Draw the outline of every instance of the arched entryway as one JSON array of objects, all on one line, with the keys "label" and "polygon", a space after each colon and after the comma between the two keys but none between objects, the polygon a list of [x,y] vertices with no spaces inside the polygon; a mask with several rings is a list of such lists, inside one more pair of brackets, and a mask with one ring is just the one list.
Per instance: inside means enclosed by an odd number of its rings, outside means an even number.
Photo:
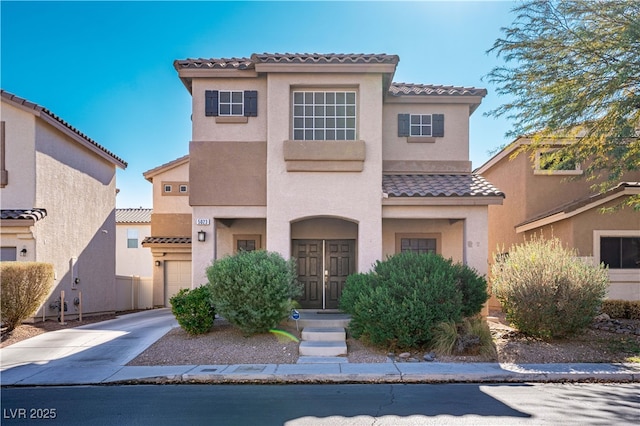
[{"label": "arched entryway", "polygon": [[292,250],[292,255],[296,260],[299,280],[303,285],[303,294],[299,299],[302,308],[309,309],[337,309],[340,297],[348,275],[356,272],[357,254],[358,224],[354,222],[338,218],[317,217],[300,220],[291,224]]}]

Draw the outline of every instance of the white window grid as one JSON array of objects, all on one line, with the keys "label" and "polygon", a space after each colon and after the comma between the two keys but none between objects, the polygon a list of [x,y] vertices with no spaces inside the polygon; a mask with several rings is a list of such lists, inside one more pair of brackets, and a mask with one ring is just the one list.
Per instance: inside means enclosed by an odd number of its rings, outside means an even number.
[{"label": "white window grid", "polygon": [[244,116],[244,91],[219,91],[219,97],[218,114],[221,116]]},{"label": "white window grid", "polygon": [[179,187],[179,191],[180,193],[184,193],[188,192],[188,188],[187,185],[180,185]]},{"label": "white window grid", "polygon": [[294,91],[293,96],[293,140],[356,140],[356,91]]},{"label": "white window grid", "polygon": [[430,114],[423,115],[417,114],[410,114],[410,136],[432,136],[432,115]]},{"label": "white window grid", "polygon": [[169,193],[167,192],[172,192],[172,185],[164,185],[164,192]]}]

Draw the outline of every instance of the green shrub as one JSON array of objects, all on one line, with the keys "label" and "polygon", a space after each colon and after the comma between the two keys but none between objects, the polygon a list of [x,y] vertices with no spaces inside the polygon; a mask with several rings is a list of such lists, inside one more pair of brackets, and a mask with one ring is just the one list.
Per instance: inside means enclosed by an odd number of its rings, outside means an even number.
[{"label": "green shrub", "polygon": [[211,303],[211,298],[209,290],[205,285],[191,290],[187,289],[181,289],[177,294],[170,298],[170,303],[172,308],[172,312],[176,318],[180,326],[190,335],[195,335],[207,333],[213,325],[215,317],[215,311],[214,307]]},{"label": "green shrub", "polygon": [[608,314],[611,318],[624,319],[629,318],[629,308],[628,301],[624,300],[607,299],[603,301],[601,307],[601,312]]},{"label": "green shrub", "polygon": [[465,317],[472,317],[481,312],[483,306],[489,297],[487,290],[487,282],[484,277],[479,276],[475,270],[461,263],[451,264],[454,270],[456,277],[456,284],[458,288],[462,293],[462,315]]},{"label": "green shrub", "polygon": [[45,300],[51,291],[54,281],[54,269],[52,264],[37,262],[1,262],[0,267],[1,286],[0,303],[0,315],[3,324],[7,327],[7,331],[11,331],[23,321],[33,315]]},{"label": "green shrub", "polygon": [[608,283],[608,272],[604,267],[591,265],[577,258],[576,252],[563,247],[561,242],[556,238],[547,240],[533,236],[530,241],[511,247],[508,256],[496,257],[492,269],[494,293],[499,300],[508,320],[523,333],[536,337],[549,338],[560,337],[572,334],[588,326],[597,312],[605,295]]},{"label": "green shrub", "polygon": [[469,318],[464,318],[462,322],[447,321],[440,323],[435,326],[433,331],[434,335],[431,347],[435,352],[441,355],[449,355],[454,354],[461,355],[465,354],[470,355],[481,355],[489,359],[495,359],[496,353],[496,349],[492,338],[490,329],[485,319],[479,316]]},{"label": "green shrub", "polygon": [[294,260],[286,261],[280,254],[261,250],[256,251],[242,251],[214,262],[207,270],[212,300],[219,314],[241,330],[246,335],[266,332],[277,325],[288,316],[294,303],[293,299],[301,295],[301,288],[297,280],[297,275]]},{"label": "green shrub", "polygon": [[433,254],[418,254],[407,252],[390,257],[385,261],[377,261],[372,272],[361,274],[356,274],[348,277],[340,301],[340,308],[351,315],[349,330],[355,338],[363,337],[375,345],[393,348],[407,348],[416,347],[428,343],[432,337],[432,327],[437,323],[450,320],[457,322],[461,320],[463,311],[479,311],[482,305],[475,307],[479,299],[487,300],[486,289],[483,299],[476,290],[467,292],[468,305],[464,305],[465,293],[461,288],[465,285],[477,285],[486,287],[486,282],[478,277],[474,277],[465,269],[452,264],[452,261]]}]

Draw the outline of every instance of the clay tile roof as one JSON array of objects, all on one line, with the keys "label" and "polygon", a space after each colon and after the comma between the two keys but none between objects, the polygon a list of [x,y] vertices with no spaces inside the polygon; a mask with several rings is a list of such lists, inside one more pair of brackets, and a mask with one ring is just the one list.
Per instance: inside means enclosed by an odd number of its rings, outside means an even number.
[{"label": "clay tile roof", "polygon": [[141,244],[156,244],[160,243],[177,244],[191,244],[191,237],[145,237]]},{"label": "clay tile roof", "polygon": [[326,54],[314,53],[264,53],[262,54],[252,54],[251,59],[256,63],[291,63],[314,64],[383,64],[387,63],[392,64],[396,64],[400,61],[398,55],[376,54],[368,54],[356,53],[342,54],[330,53]]},{"label": "clay tile roof", "polygon": [[481,96],[483,97],[487,95],[487,90],[482,88],[468,87],[445,86],[439,85],[416,84],[404,83],[392,83],[389,89],[389,94],[392,96],[415,95],[422,96]]},{"label": "clay tile roof", "polygon": [[403,175],[383,175],[383,191],[390,197],[459,197],[500,196],[504,197],[504,193],[495,187],[480,175],[417,175],[405,174]]},{"label": "clay tile roof", "polygon": [[34,208],[32,209],[16,209],[4,210],[4,209],[0,211],[0,218],[4,220],[9,220],[30,219],[36,222],[46,217],[47,213],[45,209]]},{"label": "clay tile roof", "polygon": [[116,223],[151,223],[151,217],[152,209],[146,208],[130,208],[126,209],[116,209]]},{"label": "clay tile roof", "polygon": [[235,69],[240,70],[253,69],[255,64],[262,63],[303,64],[383,64],[387,63],[396,64],[400,61],[398,55],[376,54],[339,54],[331,53],[327,54],[309,53],[265,53],[259,54],[253,53],[250,58],[245,57],[237,58],[206,58],[178,60],[174,61],[174,66],[177,70],[190,68],[191,69]]},{"label": "clay tile roof", "polygon": [[38,113],[45,114],[61,124],[73,133],[79,136],[87,142],[117,161],[125,168],[127,167],[127,162],[114,154],[65,121],[46,108],[10,93],[0,89],[0,93],[3,98],[9,101],[31,109]]},{"label": "clay tile roof", "polygon": [[254,67],[254,63],[251,58],[242,57],[238,58],[217,58],[203,59],[205,58],[178,60],[174,61],[174,67],[177,69],[191,68],[198,69],[240,69],[238,70],[250,69]]}]

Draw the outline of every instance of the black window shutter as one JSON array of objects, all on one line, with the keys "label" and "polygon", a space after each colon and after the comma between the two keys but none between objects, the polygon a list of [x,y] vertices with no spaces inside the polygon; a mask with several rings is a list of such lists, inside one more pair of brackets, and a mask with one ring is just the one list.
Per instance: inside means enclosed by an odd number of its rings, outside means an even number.
[{"label": "black window shutter", "polygon": [[432,117],[432,136],[435,137],[444,137],[444,114],[433,114]]},{"label": "black window shutter", "polygon": [[244,91],[244,116],[251,117],[257,117],[257,91]]},{"label": "black window shutter", "polygon": [[218,90],[205,90],[205,116],[218,116]]},{"label": "black window shutter", "polygon": [[410,114],[398,114],[398,137],[406,137],[410,136]]}]

